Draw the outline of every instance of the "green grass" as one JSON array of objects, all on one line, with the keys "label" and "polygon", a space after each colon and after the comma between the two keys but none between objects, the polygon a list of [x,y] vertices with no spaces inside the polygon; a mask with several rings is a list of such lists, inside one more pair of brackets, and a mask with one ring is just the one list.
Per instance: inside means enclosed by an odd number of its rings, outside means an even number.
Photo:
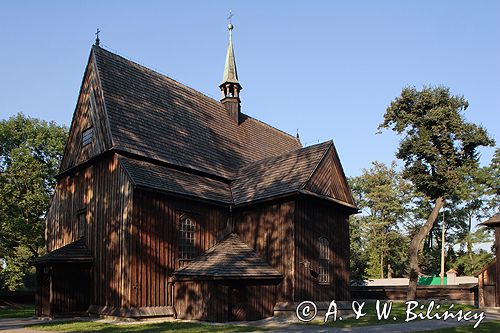
[{"label": "green grass", "polygon": [[[340,328],[345,328],[361,326],[368,326],[401,323],[405,322],[406,316],[406,305],[403,303],[393,303],[391,313],[387,320],[382,319],[379,321],[376,316],[375,303],[366,303],[362,311],[367,315],[356,320],[354,317],[348,318],[341,320],[334,321],[330,319],[327,323],[323,323],[324,316],[317,316],[321,320],[316,319],[310,323],[317,324]],[[471,305],[455,304],[451,311],[454,312],[461,310],[467,311],[477,309]],[[431,314],[442,313],[449,308],[449,304],[440,304],[441,306],[439,310],[435,310],[435,306]],[[427,308],[423,310],[413,310],[414,313],[425,312]],[[413,322],[419,321],[419,319],[415,319]],[[397,320],[393,320],[395,316]],[[382,301],[381,306],[384,305]]]},{"label": "green grass", "polygon": [[500,321],[492,321],[488,322],[481,322],[479,326],[475,330],[472,325],[467,325],[449,328],[430,331],[426,331],[426,333],[467,333],[471,332],[478,333],[483,333],[500,332]]},{"label": "green grass", "polygon": [[152,333],[163,332],[190,333],[199,332],[215,333],[230,332],[250,332],[263,329],[249,326],[235,325],[213,325],[204,323],[188,322],[178,322],[174,321],[158,323],[128,324],[123,324],[119,325],[92,321],[69,321],[71,322],[48,323],[26,326],[30,329],[44,331],[71,332],[100,332],[104,333],[135,332],[154,332]]},{"label": "green grass", "polygon": [[32,317],[36,314],[35,313],[34,307],[30,306],[26,307],[22,307],[14,308],[11,307],[7,308],[0,308],[0,318],[21,318]]}]

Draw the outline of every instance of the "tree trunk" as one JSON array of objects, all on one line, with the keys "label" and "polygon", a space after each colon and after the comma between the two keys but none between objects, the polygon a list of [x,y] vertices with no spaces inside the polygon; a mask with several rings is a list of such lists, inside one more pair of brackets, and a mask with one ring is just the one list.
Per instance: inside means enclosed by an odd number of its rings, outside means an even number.
[{"label": "tree trunk", "polygon": [[416,291],[418,280],[418,275],[420,270],[418,260],[418,252],[421,244],[432,228],[436,219],[437,219],[440,210],[444,205],[444,197],[440,197],[436,200],[435,205],[425,224],[413,238],[410,245],[409,251],[410,271],[409,282],[409,286],[407,294],[407,300],[415,300],[416,296]]},{"label": "tree trunk", "polygon": [[380,264],[380,269],[381,279],[385,278],[384,277],[384,266],[383,253],[381,253]]},{"label": "tree trunk", "polygon": [[441,263],[440,280],[440,284],[443,285],[444,285],[445,270],[445,239],[446,225],[444,217],[444,212],[443,215],[442,230],[441,249]]},{"label": "tree trunk", "polygon": [[473,246],[472,241],[472,230],[471,232],[472,226],[471,228],[472,220],[472,213],[469,213],[468,222],[468,227],[469,229],[467,241],[467,251],[471,262],[472,264],[472,250]]}]

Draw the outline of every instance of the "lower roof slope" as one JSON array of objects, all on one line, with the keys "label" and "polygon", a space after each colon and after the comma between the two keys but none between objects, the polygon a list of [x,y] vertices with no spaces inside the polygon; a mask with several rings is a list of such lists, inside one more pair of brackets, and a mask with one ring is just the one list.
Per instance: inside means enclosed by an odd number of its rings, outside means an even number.
[{"label": "lower roof slope", "polygon": [[44,255],[33,260],[33,264],[37,265],[40,264],[50,262],[92,262],[93,260],[91,253],[86,244],[85,238],[80,238],[80,239],[59,248],[51,252]]},{"label": "lower roof slope", "polygon": [[492,217],[485,221],[479,224],[491,227],[495,227],[500,226],[500,213],[497,213]]},{"label": "lower roof slope", "polygon": [[[234,180],[225,182],[204,176],[174,169],[170,166],[160,165],[144,161],[121,156],[119,158],[121,166],[129,176],[135,186],[153,190],[226,204],[240,205],[287,195],[308,192],[304,190],[306,185],[333,145],[331,140],[323,143],[299,149],[277,156],[250,163],[241,169]],[[350,201],[332,197],[337,203],[356,208]]]},{"label": "lower roof slope", "polygon": [[235,234],[230,234],[224,239],[205,252],[201,255],[191,261],[185,266],[180,268],[173,273],[175,279],[179,280],[186,279],[197,279],[201,280],[210,279],[278,279],[282,278],[282,274],[277,270],[272,267],[259,257],[254,250],[247,245]]},{"label": "lower roof slope", "polygon": [[215,201],[227,204],[232,204],[232,199],[229,185],[223,182],[209,178],[185,172],[143,161],[120,157],[119,159],[122,166],[129,176],[133,184],[137,186],[152,189],[208,200]]}]

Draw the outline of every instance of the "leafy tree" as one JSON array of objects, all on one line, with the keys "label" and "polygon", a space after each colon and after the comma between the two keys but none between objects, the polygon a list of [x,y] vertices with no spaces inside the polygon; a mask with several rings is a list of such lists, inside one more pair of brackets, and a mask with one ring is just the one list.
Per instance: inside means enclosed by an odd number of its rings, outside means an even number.
[{"label": "leafy tree", "polygon": [[350,236],[350,266],[351,280],[356,281],[361,281],[365,279],[368,260],[369,260],[368,253],[365,246],[366,234],[362,226],[364,220],[358,216],[350,216],[349,228]]},{"label": "leafy tree", "polygon": [[494,257],[492,253],[482,249],[477,252],[472,252],[472,254],[462,253],[460,256],[460,253],[458,257],[453,264],[454,268],[456,269],[459,274],[468,275],[472,275],[476,273],[483,267],[490,263]]},{"label": "leafy tree", "polygon": [[500,212],[500,148],[496,148],[494,155],[491,162],[489,166],[485,168],[484,173],[486,175],[484,179],[487,189],[486,195],[488,196],[487,208],[490,212],[482,215],[493,215]]},{"label": "leafy tree", "polygon": [[364,211],[365,215],[358,217],[360,228],[364,228],[365,240],[364,254],[368,253],[369,262],[366,271],[367,276],[384,278],[389,264],[392,271],[398,275],[398,271],[393,270],[400,267],[400,260],[394,261],[390,255],[391,250],[397,249],[399,245],[405,243],[404,238],[398,231],[398,223],[404,218],[411,190],[410,184],[402,178],[401,174],[397,172],[395,161],[389,167],[382,163],[375,161],[370,169],[364,169],[362,175],[351,179],[351,188],[357,201],[357,205]]},{"label": "leafy tree", "polygon": [[483,127],[465,121],[463,113],[469,106],[468,101],[462,96],[451,95],[449,89],[444,87],[432,87],[428,86],[419,91],[413,87],[408,87],[403,89],[400,96],[393,100],[387,109],[379,129],[390,129],[403,136],[395,156],[404,161],[403,176],[412,182],[416,189],[424,194],[430,200],[434,202],[434,206],[425,223],[412,239],[409,249],[410,272],[409,273],[410,281],[407,298],[415,300],[419,271],[418,252],[421,244],[432,228],[440,210],[444,205],[446,199],[452,199],[460,196],[464,191],[471,173],[478,168],[478,155],[477,148],[481,146],[492,146],[494,142]]},{"label": "leafy tree", "polygon": [[55,175],[57,174],[67,136],[67,131],[66,127],[18,114],[6,120],[0,120],[0,258],[4,260],[7,267],[1,273],[6,288],[13,289],[21,287],[24,283],[24,277],[30,269],[28,265],[29,260],[39,255],[44,245],[44,219],[55,184]]}]

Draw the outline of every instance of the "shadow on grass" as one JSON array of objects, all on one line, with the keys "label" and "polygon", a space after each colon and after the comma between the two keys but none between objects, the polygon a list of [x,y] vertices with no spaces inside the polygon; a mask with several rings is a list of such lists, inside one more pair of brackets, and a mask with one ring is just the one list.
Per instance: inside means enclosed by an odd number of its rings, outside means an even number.
[{"label": "shadow on grass", "polygon": [[186,322],[174,322],[176,321],[158,323],[136,324],[119,324],[121,325],[107,323],[88,321],[70,321],[72,322],[48,323],[26,326],[30,329],[46,331],[69,332],[96,332],[107,333],[130,332],[168,332],[185,333],[204,332],[211,333],[234,332],[250,332],[263,329],[249,326],[235,325],[213,325],[204,323]]},{"label": "shadow on grass", "polygon": [[459,326],[455,327],[436,330],[426,331],[426,333],[467,333],[471,332],[478,333],[483,333],[500,332],[500,321],[493,321],[489,322],[483,322],[474,330],[473,325]]},{"label": "shadow on grass", "polygon": [[[366,303],[363,309],[363,313],[366,313],[366,315],[357,319],[351,316],[342,320],[337,319],[335,322],[330,320],[326,323],[316,320],[310,323],[317,325],[325,325],[337,328],[347,328],[363,326],[382,325],[404,323],[406,318],[406,305],[403,303],[399,303],[393,302],[391,312],[387,319],[378,320],[376,313],[375,303]],[[480,310],[471,305],[459,304],[454,304],[454,307],[449,311],[454,313],[459,310],[468,311],[480,311]],[[450,304],[441,304],[439,309],[434,308],[430,313],[431,316],[437,313],[441,314],[449,309]],[[414,309],[413,312],[417,314],[421,313],[425,314],[427,310],[427,303],[425,303],[424,309]],[[382,309],[384,302],[380,304]]]},{"label": "shadow on grass", "polygon": [[14,308],[10,307],[6,308],[0,308],[0,318],[24,318],[33,317],[35,314],[35,310],[33,306],[28,306],[24,307],[18,307]]}]

